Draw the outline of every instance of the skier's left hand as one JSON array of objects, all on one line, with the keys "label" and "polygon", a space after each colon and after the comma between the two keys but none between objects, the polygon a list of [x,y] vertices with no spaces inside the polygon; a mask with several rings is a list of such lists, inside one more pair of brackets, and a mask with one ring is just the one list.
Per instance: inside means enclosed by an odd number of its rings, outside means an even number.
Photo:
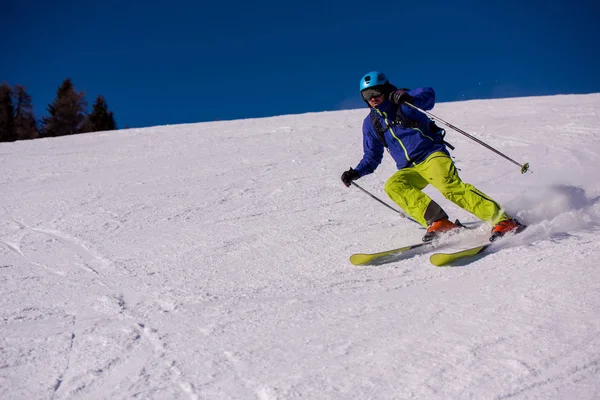
[{"label": "skier's left hand", "polygon": [[402,104],[406,102],[412,103],[414,99],[404,90],[396,90],[398,91],[391,92],[389,96],[389,97],[390,102],[397,104]]}]

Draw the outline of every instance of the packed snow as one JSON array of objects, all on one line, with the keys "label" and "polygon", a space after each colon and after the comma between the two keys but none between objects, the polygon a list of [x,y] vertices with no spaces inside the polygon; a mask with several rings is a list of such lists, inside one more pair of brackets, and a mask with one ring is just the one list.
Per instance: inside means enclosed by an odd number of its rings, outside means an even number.
[{"label": "packed snow", "polygon": [[[491,252],[450,268],[430,265],[431,249],[404,254],[385,264],[357,267],[348,263],[351,253],[374,252],[419,242],[424,230],[353,187],[347,189],[340,181],[341,172],[355,166],[362,156],[361,125],[367,109],[133,129],[0,144],[0,399],[531,399],[600,399],[600,94],[589,94],[440,103],[431,111],[521,163],[529,162],[532,173],[520,174],[519,167],[450,129],[446,139],[457,148],[453,152],[461,177],[501,203],[508,211],[530,227],[519,236],[506,238]],[[386,154],[378,171],[356,182],[393,206],[382,186],[395,169],[394,161]],[[475,227],[478,219],[448,202],[430,186],[425,190],[454,217]],[[490,229],[485,224],[472,231],[479,241]]]}]

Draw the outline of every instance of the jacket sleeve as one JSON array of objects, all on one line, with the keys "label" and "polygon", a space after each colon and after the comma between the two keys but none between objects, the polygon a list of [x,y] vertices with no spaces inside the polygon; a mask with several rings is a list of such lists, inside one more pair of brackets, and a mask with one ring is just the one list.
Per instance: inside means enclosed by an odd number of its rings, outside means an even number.
[{"label": "jacket sleeve", "polygon": [[374,132],[369,118],[366,118],[363,123],[363,147],[364,153],[363,158],[357,166],[355,170],[361,177],[373,173],[380,164],[382,160],[384,151],[384,146]]},{"label": "jacket sleeve", "polygon": [[[424,88],[419,88],[412,90],[408,92],[413,98],[412,104],[426,111],[430,110],[434,107],[435,103],[435,92],[433,88],[428,87]],[[420,111],[416,110],[411,107],[403,105],[402,108],[402,112],[408,117],[416,120],[420,120],[424,116]]]}]

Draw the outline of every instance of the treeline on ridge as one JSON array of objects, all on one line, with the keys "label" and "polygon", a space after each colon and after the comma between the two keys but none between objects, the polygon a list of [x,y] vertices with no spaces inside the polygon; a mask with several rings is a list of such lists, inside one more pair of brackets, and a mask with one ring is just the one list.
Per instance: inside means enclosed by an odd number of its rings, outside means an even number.
[{"label": "treeline on ridge", "polygon": [[98,95],[93,105],[91,113],[87,113],[87,104],[84,92],[77,92],[70,78],[67,78],[58,89],[56,97],[52,103],[47,106],[48,115],[37,121],[33,112],[32,98],[26,91],[24,86],[18,85],[11,86],[4,81],[0,86],[0,142],[6,142],[39,138],[60,136],[117,129],[113,112],[108,110],[107,102],[102,95]]}]

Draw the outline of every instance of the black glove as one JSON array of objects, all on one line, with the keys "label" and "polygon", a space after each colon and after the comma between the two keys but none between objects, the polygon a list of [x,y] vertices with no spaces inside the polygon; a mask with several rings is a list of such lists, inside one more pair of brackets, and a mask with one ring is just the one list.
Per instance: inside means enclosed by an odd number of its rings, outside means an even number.
[{"label": "black glove", "polygon": [[349,170],[344,172],[341,176],[342,181],[346,187],[350,187],[352,181],[360,178],[359,174],[353,169],[351,167]]},{"label": "black glove", "polygon": [[414,98],[407,93],[403,90],[396,90],[398,91],[391,92],[389,96],[389,101],[396,104],[400,105],[404,103],[405,102],[413,103]]}]

